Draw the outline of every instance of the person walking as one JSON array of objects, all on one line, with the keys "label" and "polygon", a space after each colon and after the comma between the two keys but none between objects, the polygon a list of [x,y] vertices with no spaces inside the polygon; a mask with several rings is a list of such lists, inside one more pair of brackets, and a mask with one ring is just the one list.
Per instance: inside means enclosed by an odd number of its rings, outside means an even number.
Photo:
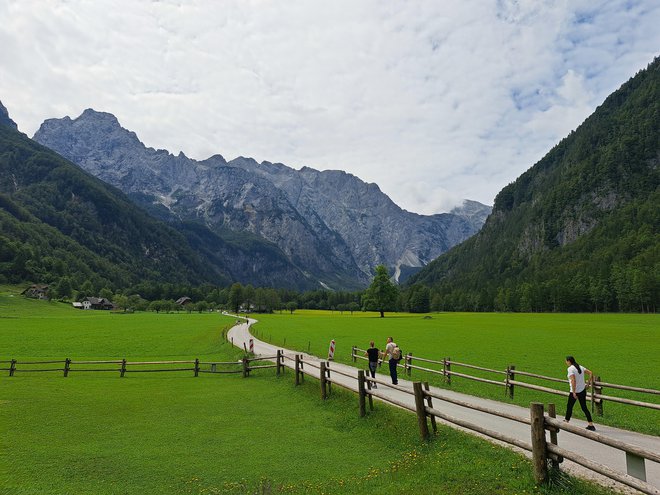
[{"label": "person walking", "polygon": [[388,355],[390,356],[389,362],[389,366],[391,378],[394,385],[398,384],[397,370],[397,366],[400,358],[400,350],[397,344],[393,342],[393,337],[388,337],[386,347],[383,356],[383,361],[386,360]]},{"label": "person walking", "polygon": [[[379,349],[375,347],[374,341],[370,341],[370,346],[365,353],[366,356],[368,356],[369,370],[372,378],[375,378],[376,372],[378,365],[380,354]],[[377,384],[374,382],[371,388],[377,388]]]},{"label": "person walking", "polygon": [[[569,422],[571,418],[574,405],[576,401],[579,401],[581,408],[585,414],[588,423],[587,430],[595,431],[590,412],[586,404],[586,388],[592,381],[594,373],[585,367],[578,364],[573,356],[566,356],[566,363],[568,367],[567,374],[570,388],[566,412],[564,421]],[[589,374],[589,380],[585,383],[585,374]]]}]

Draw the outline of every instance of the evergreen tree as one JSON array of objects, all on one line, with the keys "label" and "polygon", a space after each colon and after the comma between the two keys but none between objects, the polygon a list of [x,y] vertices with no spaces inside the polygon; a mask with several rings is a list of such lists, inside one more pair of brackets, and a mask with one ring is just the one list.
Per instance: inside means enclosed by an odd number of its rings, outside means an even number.
[{"label": "evergreen tree", "polygon": [[375,276],[370,286],[365,292],[363,303],[366,310],[379,311],[381,319],[385,312],[395,310],[395,306],[399,290],[391,281],[387,268],[383,265],[378,265],[375,269]]},{"label": "evergreen tree", "polygon": [[231,287],[229,294],[228,303],[229,308],[237,314],[239,312],[241,304],[243,303],[243,286],[239,283],[234,283]]}]

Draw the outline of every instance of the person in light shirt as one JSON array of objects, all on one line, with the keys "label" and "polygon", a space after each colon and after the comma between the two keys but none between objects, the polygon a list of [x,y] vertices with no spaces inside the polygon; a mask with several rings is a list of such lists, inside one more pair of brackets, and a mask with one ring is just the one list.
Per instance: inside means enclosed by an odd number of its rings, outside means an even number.
[{"label": "person in light shirt", "polygon": [[388,337],[386,347],[383,356],[383,362],[387,359],[388,355],[390,356],[389,363],[390,374],[392,381],[394,385],[398,384],[397,367],[400,356],[395,357],[395,351],[398,347],[396,343],[395,344],[392,337]]},{"label": "person in light shirt", "polygon": [[[569,422],[571,418],[574,405],[576,401],[579,401],[581,407],[587,419],[588,423],[587,430],[595,431],[590,412],[587,407],[586,402],[586,387],[591,384],[593,375],[592,371],[578,364],[573,356],[566,356],[566,363],[568,367],[567,374],[570,388],[566,412],[564,421]],[[589,374],[589,380],[585,382],[585,374]]]}]

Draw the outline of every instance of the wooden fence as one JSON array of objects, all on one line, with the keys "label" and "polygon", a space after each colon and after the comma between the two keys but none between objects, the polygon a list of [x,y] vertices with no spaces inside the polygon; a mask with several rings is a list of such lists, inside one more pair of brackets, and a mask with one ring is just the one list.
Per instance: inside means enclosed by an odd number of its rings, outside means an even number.
[{"label": "wooden fence", "polygon": [[[355,388],[333,379],[333,374],[357,380],[357,391],[360,417],[367,414],[366,403],[373,411],[373,397],[416,413],[421,437],[426,441],[431,437],[428,424],[429,418],[433,431],[437,429],[436,418],[519,448],[532,453],[534,475],[537,482],[542,483],[548,480],[548,463],[557,468],[566,458],[584,467],[649,495],[660,495],[660,490],[646,482],[645,460],[660,463],[660,454],[555,419],[555,404],[548,404],[548,415],[544,410],[544,404],[535,402],[530,404],[530,416],[526,417],[463,401],[438,392],[431,391],[428,382],[413,382],[413,389],[393,384],[385,380],[370,377],[362,370],[357,370],[357,376],[334,368],[328,360],[315,363],[304,359],[303,355],[297,353],[294,357],[286,356],[282,357],[293,362],[297,385],[301,382],[305,373],[319,378],[322,399],[327,399],[330,384],[335,384],[355,392]],[[529,425],[532,442],[526,442],[510,436],[452,416],[433,407],[434,399]],[[627,473],[622,473],[559,446],[557,434],[561,429],[588,439],[620,450],[626,457]],[[414,406],[390,396],[373,387],[374,383],[414,396]],[[550,443],[546,439],[546,430],[550,436]]]},{"label": "wooden fence", "polygon": [[284,364],[255,364],[251,363],[276,360],[281,363],[281,350],[276,356],[254,357],[246,356],[236,361],[218,361],[182,360],[158,361],[131,361],[126,359],[104,360],[73,360],[68,358],[61,360],[14,360],[0,361],[0,365],[9,365],[0,369],[0,371],[8,371],[11,378],[21,373],[46,372],[61,372],[65,378],[71,373],[86,372],[111,372],[118,373],[120,377],[124,377],[127,373],[165,372],[192,372],[194,376],[198,377],[200,373],[241,374],[246,377],[254,370],[273,368],[277,368],[277,375],[281,372]]},{"label": "wooden fence", "polygon": [[[523,417],[457,399],[430,390],[428,382],[413,382],[413,390],[378,378],[371,378],[362,370],[357,370],[357,375],[337,369],[330,361],[314,361],[301,354],[287,355],[280,349],[275,355],[254,357],[247,355],[240,360],[223,362],[192,360],[170,361],[88,360],[73,360],[23,361],[13,360],[0,362],[10,367],[0,369],[8,371],[10,376],[27,372],[60,372],[66,377],[73,372],[116,372],[121,377],[130,372],[192,372],[197,377],[201,373],[241,373],[246,379],[253,370],[275,368],[278,375],[282,374],[286,366],[293,369],[296,386],[303,382],[305,374],[319,378],[321,398],[327,400],[334,384],[358,394],[359,413],[362,418],[367,415],[367,402],[371,411],[374,407],[373,397],[416,413],[421,437],[425,440],[430,439],[429,418],[433,429],[437,429],[436,418],[522,449],[532,453],[535,479],[539,482],[545,482],[548,478],[548,462],[557,467],[566,458],[593,471],[650,495],[660,495],[660,490],[646,482],[645,460],[660,463],[660,454],[556,420],[554,404],[549,404],[547,416],[541,403],[530,403],[530,417]],[[620,450],[626,455],[627,473],[620,473],[559,446],[557,440],[557,434],[561,429]],[[532,443],[526,442],[452,416],[434,408],[433,400],[446,402],[525,424],[530,426]],[[389,395],[374,387],[379,385],[414,396],[414,406]],[[465,365],[446,359],[443,369],[449,379],[451,375],[467,377],[471,375],[458,374],[451,371],[451,365]],[[357,381],[355,388],[334,377],[338,375]],[[546,430],[550,431],[550,443],[546,441]],[[408,358],[403,368],[413,366]],[[276,364],[252,364],[273,362]]]},{"label": "wooden fence", "polygon": [[[443,376],[446,384],[450,385],[452,377],[457,377],[497,386],[503,387],[504,394],[513,399],[516,387],[524,388],[551,394],[567,397],[569,392],[521,381],[518,377],[527,377],[567,385],[567,379],[561,379],[516,369],[515,365],[509,365],[505,370],[499,370],[456,361],[448,357],[438,360],[418,357],[409,352],[398,366],[410,377],[412,370]],[[653,395],[660,395],[660,390],[629,386],[603,382],[600,376],[596,376],[590,387],[591,410],[601,417],[603,414],[603,402],[608,401],[652,409],[660,410],[660,404],[635,400],[602,394],[603,387]],[[454,371],[456,367],[477,370],[495,375],[503,376],[499,380],[480,377],[463,372]],[[364,350],[353,345],[351,355],[353,362],[358,359],[367,360]],[[437,369],[413,364],[413,361],[435,365],[442,368]]]}]

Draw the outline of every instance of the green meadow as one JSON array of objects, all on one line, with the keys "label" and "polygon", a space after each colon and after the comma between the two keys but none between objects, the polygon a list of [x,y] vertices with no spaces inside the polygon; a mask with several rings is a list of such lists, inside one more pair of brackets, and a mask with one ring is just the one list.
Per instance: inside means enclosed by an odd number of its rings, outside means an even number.
[{"label": "green meadow", "polygon": [[[530,463],[518,454],[448,428],[441,428],[438,436],[428,443],[419,441],[415,415],[380,404],[364,419],[358,417],[356,395],[336,389],[326,402],[319,399],[318,383],[310,379],[296,388],[291,371],[278,378],[273,370],[259,370],[246,380],[239,375],[202,375],[196,378],[190,373],[129,374],[122,379],[116,374],[72,372],[66,379],[59,373],[19,373],[10,379],[5,371],[0,374],[0,493],[29,494],[333,493],[441,493],[456,494],[569,493],[600,494],[608,491],[566,476],[557,477],[550,487],[535,487]],[[184,359],[235,360],[241,353],[222,340],[221,333],[234,320],[217,314],[118,314],[76,311],[63,304],[26,300],[6,292],[0,293],[0,359],[75,358]]]},{"label": "green meadow", "polygon": [[[297,350],[310,350],[314,355],[327,356],[330,339],[336,340],[336,360],[349,364],[352,345],[365,349],[373,338],[378,348],[384,348],[387,336],[392,336],[404,352],[430,359],[449,357],[454,361],[501,370],[512,364],[521,370],[563,379],[566,375],[565,355],[573,355],[605,382],[660,390],[660,316],[644,314],[531,314],[509,313],[434,313],[429,315],[388,313],[384,319],[373,313],[361,313],[310,311],[297,311],[292,314],[255,315],[259,322],[253,330],[265,340]],[[660,411],[610,402],[604,402],[604,417],[596,417],[595,421],[660,436]],[[451,388],[457,391],[505,401],[504,387],[481,383],[453,376]],[[559,414],[564,412],[566,399],[560,396],[516,387],[514,402],[526,406],[532,401],[555,402]],[[604,388],[603,394],[657,403],[657,396]],[[411,377],[445,387],[441,376],[413,370]],[[454,366],[454,371],[502,381],[505,376]],[[518,376],[519,380],[561,390],[567,390],[567,385]],[[413,364],[439,369],[443,367],[418,362]],[[575,417],[582,418],[583,414],[577,407]],[[366,367],[364,360],[355,365]],[[385,364],[381,373],[389,373]]]}]

